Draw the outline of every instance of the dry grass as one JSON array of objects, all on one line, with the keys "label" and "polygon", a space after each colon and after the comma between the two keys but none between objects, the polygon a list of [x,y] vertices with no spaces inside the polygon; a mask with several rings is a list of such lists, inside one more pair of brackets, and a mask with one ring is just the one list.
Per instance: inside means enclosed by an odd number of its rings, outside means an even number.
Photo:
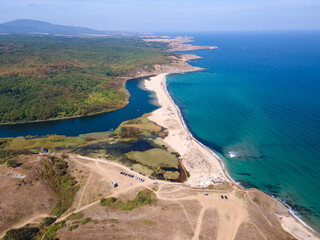
[{"label": "dry grass", "polygon": [[155,148],[142,152],[134,151],[127,153],[127,157],[130,159],[148,166],[155,167],[155,168],[163,166],[164,167],[172,167],[177,168],[178,164],[178,160],[174,155],[163,149]]},{"label": "dry grass", "polygon": [[0,236],[2,231],[10,228],[31,218],[32,219],[37,216],[50,213],[56,201],[50,190],[49,185],[41,178],[40,174],[42,170],[41,167],[41,159],[36,155],[29,155],[20,158],[20,162],[24,164],[17,168],[9,168],[4,165],[1,166],[0,171],[0,216]]}]

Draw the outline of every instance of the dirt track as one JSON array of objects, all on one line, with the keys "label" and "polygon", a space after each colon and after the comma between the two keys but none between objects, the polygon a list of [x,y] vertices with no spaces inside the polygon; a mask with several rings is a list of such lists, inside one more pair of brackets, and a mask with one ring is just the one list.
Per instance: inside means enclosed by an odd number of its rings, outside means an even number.
[{"label": "dirt track", "polygon": [[[275,201],[257,190],[243,190],[234,185],[229,183],[225,186],[217,185],[217,189],[208,189],[192,188],[185,184],[154,180],[145,177],[117,163],[105,160],[74,155],[70,155],[68,160],[70,168],[79,180],[80,188],[72,207],[61,217],[57,221],[66,220],[72,213],[83,212],[85,216],[99,222],[98,224],[88,223],[71,232],[67,229],[73,222],[67,220],[67,228],[61,229],[58,234],[58,239],[95,239],[125,239],[129,237],[133,239],[187,239],[191,240],[204,239],[230,240],[237,239],[294,239],[281,228],[279,219],[272,211],[282,212],[282,208],[277,205]],[[99,206],[100,198],[105,197],[112,197],[128,199],[133,198],[137,192],[147,188],[154,192],[158,200],[156,204],[142,207],[132,211],[122,211]],[[19,223],[13,227],[21,227],[30,222],[40,222],[39,218],[48,215],[38,215]],[[143,178],[145,182],[119,174],[121,171]],[[156,225],[144,225],[140,223],[146,220],[156,221]],[[111,218],[121,223],[107,226],[106,224]],[[119,185],[116,189],[112,186],[112,181],[116,181]],[[154,182],[158,182],[158,190],[154,189]],[[259,197],[261,203],[252,200]]]},{"label": "dirt track", "polygon": [[[186,214],[186,211],[181,203],[184,200],[196,200],[201,206],[201,211],[196,222],[196,225],[192,225],[190,217],[185,214],[187,219],[194,230],[194,235],[192,239],[199,239],[199,235],[201,234],[202,223],[204,219],[205,212],[209,209],[214,209],[219,213],[218,235],[217,239],[221,239],[228,240],[235,239],[239,226],[246,218],[247,214],[243,205],[243,201],[234,196],[234,191],[226,190],[207,190],[208,196],[205,196],[203,190],[195,189],[190,188],[183,184],[159,181],[159,187],[158,191],[154,191],[151,187],[155,181],[144,177],[145,182],[132,182],[137,180],[129,178],[119,174],[120,171],[124,171],[131,174],[142,176],[117,163],[99,159],[72,155],[69,159],[90,169],[90,176],[87,182],[84,186],[77,207],[74,211],[69,212],[59,219],[58,221],[64,220],[71,214],[85,210],[99,203],[99,200],[93,202],[85,205],[81,205],[81,200],[88,186],[92,174],[100,174],[110,181],[117,181],[120,186],[113,190],[112,194],[104,197],[117,197],[138,187],[144,187],[153,190],[159,200],[174,202],[181,205]],[[228,200],[220,198],[221,194],[228,196]],[[193,194],[189,194],[190,190]],[[180,197],[176,195],[182,195]]]}]

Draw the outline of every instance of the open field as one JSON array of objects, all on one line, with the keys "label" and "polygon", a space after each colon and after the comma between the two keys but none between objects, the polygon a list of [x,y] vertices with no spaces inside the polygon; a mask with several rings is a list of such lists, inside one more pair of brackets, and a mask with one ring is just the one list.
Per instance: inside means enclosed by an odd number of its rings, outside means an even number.
[{"label": "open field", "polygon": [[178,159],[167,151],[162,149],[161,149],[156,148],[141,152],[134,151],[127,153],[128,158],[143,164],[158,168],[162,166],[165,167],[177,167],[178,163]]},{"label": "open field", "polygon": [[[131,180],[119,174],[117,169],[112,176],[121,184],[129,187],[117,188],[108,196],[120,199],[124,202],[132,200],[137,193],[145,188],[154,191],[158,202],[149,205],[140,207],[131,211],[123,211],[116,208],[99,206],[100,200],[79,208],[76,212],[81,211],[84,215],[83,219],[88,218],[93,219],[88,224],[81,225],[71,233],[67,228],[63,228],[57,235],[59,239],[123,239],[129,237],[133,239],[295,239],[281,228],[281,221],[275,213],[288,216],[288,211],[283,205],[257,190],[244,190],[231,183],[226,190],[215,190],[191,188],[186,185],[182,184],[159,181],[159,187],[154,188],[153,181],[148,180],[144,184],[130,185]],[[103,160],[73,156],[69,159],[84,161],[88,164],[97,162],[111,174],[114,164]],[[67,226],[72,226],[73,222],[67,221]],[[227,196],[229,199],[222,199],[220,195]],[[122,171],[131,172],[122,166]],[[146,225],[145,222],[153,222]]]},{"label": "open field", "polygon": [[[295,239],[281,228],[281,221],[276,214],[288,215],[287,209],[283,205],[257,190],[244,190],[231,183],[222,190],[192,188],[184,184],[158,181],[158,186],[154,185],[155,180],[149,179],[117,163],[96,158],[92,158],[75,155],[70,155],[66,160],[69,165],[70,171],[79,182],[80,188],[76,195],[72,207],[58,219],[55,224],[64,223],[52,234],[60,239],[126,239],[130,236],[130,239]],[[137,198],[138,193],[147,189],[157,198],[132,208],[122,207],[131,205],[147,198]],[[101,204],[101,199],[114,198],[122,203],[120,205],[108,204]],[[122,175],[120,171],[140,177],[146,181],[142,182],[137,179]],[[114,188],[112,181],[118,182],[118,187]],[[27,222],[21,220],[21,224]]]}]

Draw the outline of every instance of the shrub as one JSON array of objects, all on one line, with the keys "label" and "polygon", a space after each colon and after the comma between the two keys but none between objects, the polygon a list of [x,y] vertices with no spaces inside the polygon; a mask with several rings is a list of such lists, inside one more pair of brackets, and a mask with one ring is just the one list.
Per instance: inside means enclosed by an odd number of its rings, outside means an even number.
[{"label": "shrub", "polygon": [[254,197],[253,202],[256,202],[254,203],[259,204],[260,203],[258,198],[256,197]]},{"label": "shrub", "polygon": [[67,216],[67,220],[76,220],[81,219],[85,216],[84,215],[82,212],[79,212],[71,214],[68,218]]},{"label": "shrub", "polygon": [[31,240],[35,239],[36,235],[38,234],[39,230],[38,228],[34,228],[24,227],[22,228],[16,229],[12,229],[7,232],[3,239],[6,240]]},{"label": "shrub", "polygon": [[134,200],[132,200],[125,202],[119,201],[115,198],[111,198],[101,199],[100,201],[100,205],[103,206],[115,207],[115,208],[126,211],[130,211],[144,205],[149,205],[153,203],[156,199],[155,194],[151,191],[147,189],[146,190],[140,191],[137,195]]},{"label": "shrub", "polygon": [[7,162],[7,166],[13,168],[19,167],[21,164],[20,164],[15,160],[9,159]]},{"label": "shrub", "polygon": [[79,188],[76,184],[76,180],[68,174],[68,164],[63,160],[58,158],[52,157],[50,161],[43,160],[43,166],[44,170],[41,175],[49,184],[52,192],[58,200],[54,207],[53,212],[56,216],[61,216],[72,204],[76,193]]},{"label": "shrub", "polygon": [[157,224],[157,222],[151,221],[142,221],[143,224],[148,225],[153,225]]},{"label": "shrub", "polygon": [[119,131],[119,135],[122,137],[130,137],[139,135],[141,133],[139,129],[134,127],[122,127],[124,126],[120,127]]},{"label": "shrub", "polygon": [[49,217],[47,217],[43,219],[42,222],[43,226],[49,226],[55,222],[57,218]]},{"label": "shrub", "polygon": [[78,228],[80,226],[78,225],[73,225],[69,227],[69,231],[72,231]]},{"label": "shrub", "polygon": [[92,219],[91,218],[87,218],[83,220],[80,222],[84,225],[87,224],[87,223],[92,221]]},{"label": "shrub", "polygon": [[107,220],[111,223],[118,223],[121,222],[117,219],[109,219]]},{"label": "shrub", "polygon": [[66,226],[65,221],[61,221],[63,222],[59,222],[54,224],[49,227],[43,238],[43,240],[51,240],[55,239],[56,236],[58,231]]},{"label": "shrub", "polygon": [[103,206],[112,206],[114,202],[115,203],[117,200],[117,198],[112,197],[110,198],[102,198],[100,201],[100,205]]}]

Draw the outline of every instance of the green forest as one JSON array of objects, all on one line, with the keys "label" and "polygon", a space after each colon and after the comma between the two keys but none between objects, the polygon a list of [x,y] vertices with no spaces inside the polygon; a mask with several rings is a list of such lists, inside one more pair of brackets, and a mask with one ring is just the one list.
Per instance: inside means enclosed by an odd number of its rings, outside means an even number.
[{"label": "green forest", "polygon": [[159,43],[150,44],[143,41],[138,37],[128,36],[117,36],[93,38],[45,36],[29,36],[9,35],[0,37],[0,124],[75,117],[111,111],[124,107],[127,103],[128,97],[123,88],[123,76],[131,76],[140,68],[151,70],[155,64],[170,64],[171,56],[176,54],[165,51],[167,45]]}]

